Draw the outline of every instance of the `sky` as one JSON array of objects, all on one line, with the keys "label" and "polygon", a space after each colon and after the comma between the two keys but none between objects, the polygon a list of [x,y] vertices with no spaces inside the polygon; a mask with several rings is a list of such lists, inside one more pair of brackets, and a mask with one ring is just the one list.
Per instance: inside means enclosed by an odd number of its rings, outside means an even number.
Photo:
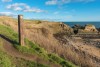
[{"label": "sky", "polygon": [[9,16],[18,17],[16,16],[20,14],[23,15],[24,18],[29,19],[38,19],[42,20],[57,21],[69,22],[72,21],[100,21],[100,0],[0,0],[0,16],[4,15],[5,16]]}]

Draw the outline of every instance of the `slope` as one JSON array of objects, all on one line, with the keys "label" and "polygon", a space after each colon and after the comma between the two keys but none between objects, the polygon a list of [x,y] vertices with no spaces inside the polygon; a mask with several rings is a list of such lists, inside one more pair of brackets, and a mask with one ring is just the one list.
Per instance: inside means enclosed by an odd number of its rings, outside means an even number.
[{"label": "slope", "polygon": [[[17,37],[17,33],[14,32],[11,28],[7,26],[0,25],[0,37],[4,39],[2,39],[3,40],[3,44],[2,43],[4,50],[3,52],[6,53],[6,55],[8,55],[14,58],[20,58],[24,60],[20,60],[20,61],[24,61],[25,60],[26,62],[22,64],[22,66],[21,67],[25,67],[25,63],[27,64],[26,67],[30,67],[33,66],[36,67],[36,66],[34,66],[34,64],[37,65],[37,67],[41,66],[41,65],[45,67],[45,66],[48,66],[49,65],[50,67],[55,67],[55,66],[58,66],[59,67],[59,66],[74,67],[76,66],[69,62],[64,60],[65,60],[54,54],[51,53],[48,53],[45,50],[27,39],[25,39],[25,41],[27,45],[25,47],[22,47],[18,45],[18,37]],[[19,60],[12,62],[15,66],[19,64],[15,64],[14,62],[18,63]],[[19,65],[21,65],[20,63]],[[35,61],[35,62],[32,62]],[[31,63],[34,63],[34,64]],[[20,50],[18,51],[18,50]],[[47,64],[49,64],[47,65]]]}]

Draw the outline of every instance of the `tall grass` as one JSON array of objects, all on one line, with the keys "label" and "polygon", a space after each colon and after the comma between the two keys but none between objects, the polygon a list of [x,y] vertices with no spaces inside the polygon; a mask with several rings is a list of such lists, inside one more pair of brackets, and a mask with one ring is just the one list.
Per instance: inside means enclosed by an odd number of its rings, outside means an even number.
[{"label": "tall grass", "polygon": [[[9,27],[0,25],[0,34],[1,34],[14,41],[16,43],[13,43],[18,45],[14,47],[16,47],[20,52],[31,54],[35,54],[39,56],[40,57],[45,58],[41,61],[43,62],[45,60],[50,61],[47,63],[52,64],[50,63],[54,64],[58,64],[64,67],[76,67],[76,66],[68,61],[67,61],[55,54],[49,53],[42,48],[37,44],[32,42],[27,39],[25,39],[26,45],[27,46],[19,46],[18,43],[18,37],[17,33],[16,33],[10,28]],[[37,41],[37,43],[38,43],[38,42]],[[49,44],[49,43],[48,42],[48,44]],[[54,47],[53,46],[53,48],[54,48]],[[39,61],[38,60],[38,62],[39,62]]]},{"label": "tall grass", "polygon": [[[54,53],[65,59],[70,61],[81,67],[95,67],[96,66],[96,62],[95,64],[94,61],[92,57],[87,54],[83,54],[85,53],[81,51],[83,50],[76,49],[73,45],[72,47],[71,44],[65,43],[67,44],[62,44],[65,42],[61,43],[58,38],[58,42],[52,35],[53,34],[45,34],[45,36],[43,35],[41,35],[41,33],[34,32],[34,28],[33,30],[29,30],[31,31],[29,36],[27,33],[26,35],[30,40],[39,44],[39,46],[43,47],[45,49],[49,52]],[[44,37],[47,35],[50,35],[48,37]],[[63,38],[61,38],[59,39],[63,40]],[[64,36],[58,35],[62,37]]]}]

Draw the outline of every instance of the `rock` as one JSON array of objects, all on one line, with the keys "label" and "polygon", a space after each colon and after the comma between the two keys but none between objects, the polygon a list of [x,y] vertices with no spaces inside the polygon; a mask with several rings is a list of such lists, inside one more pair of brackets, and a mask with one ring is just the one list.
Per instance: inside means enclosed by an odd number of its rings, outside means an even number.
[{"label": "rock", "polygon": [[87,33],[91,34],[98,33],[98,31],[95,26],[91,24],[86,24],[88,25],[85,25],[83,29],[78,29],[78,34],[89,34]]},{"label": "rock", "polygon": [[85,24],[85,29],[83,30],[93,32],[97,32],[97,30],[95,26],[91,24],[87,24],[86,26]]}]

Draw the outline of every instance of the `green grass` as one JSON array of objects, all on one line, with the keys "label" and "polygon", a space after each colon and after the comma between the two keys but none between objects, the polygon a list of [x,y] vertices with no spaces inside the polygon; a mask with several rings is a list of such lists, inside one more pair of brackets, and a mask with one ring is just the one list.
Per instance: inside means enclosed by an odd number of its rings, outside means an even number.
[{"label": "green grass", "polygon": [[[77,67],[74,64],[68,61],[65,60],[57,55],[52,53],[49,54],[49,53],[47,53],[47,51],[46,51],[42,48],[40,46],[38,46],[39,45],[28,40],[28,39],[25,39],[25,44],[26,44],[26,46],[21,46],[18,44],[18,34],[16,33],[10,27],[7,27],[7,26],[2,26],[2,25],[0,25],[0,34],[4,35],[5,36],[10,39],[14,41],[13,45],[14,44],[14,47],[19,50],[20,52],[22,52],[22,53],[27,53],[27,54],[34,54],[40,57],[40,58],[43,58],[44,60],[47,60],[55,64],[56,63],[56,64],[60,64],[62,67]],[[29,67],[32,67],[32,64],[35,64],[33,62],[29,62],[29,63],[27,61],[28,65],[30,65]],[[9,65],[10,65],[10,62]],[[41,64],[40,65],[41,66]],[[38,64],[39,65],[39,64]],[[21,67],[22,67],[22,66]],[[39,66],[38,67],[39,67]]]},{"label": "green grass", "polygon": [[15,63],[15,67],[49,67],[49,66],[38,63],[37,62],[29,61],[26,60],[21,58],[14,58],[14,63],[15,61],[14,65]]},{"label": "green grass", "polygon": [[[12,57],[7,55],[7,54],[2,51],[0,51],[0,67],[47,67],[49,66],[45,65],[31,61],[29,61],[19,58],[15,59],[17,58],[12,58]],[[16,60],[18,62],[16,63],[11,62],[13,61]]]},{"label": "green grass", "polygon": [[51,53],[50,54],[46,52],[43,48],[40,47],[36,44],[35,44],[32,42],[26,39],[25,42],[27,42],[26,47],[22,46],[18,46],[17,44],[16,48],[20,51],[24,53],[32,54],[36,54],[40,57],[45,59],[43,60],[48,60],[53,63],[59,64],[64,67],[77,67],[75,65],[70,62],[67,61],[58,56],[58,55]]},{"label": "green grass", "polygon": [[1,37],[0,39],[0,67],[14,67],[12,64],[11,60],[8,55],[4,52],[1,50],[3,50],[2,45],[3,43]]},{"label": "green grass", "polygon": [[48,56],[47,57],[47,52],[42,48],[38,46],[39,45],[32,42],[27,39],[25,39],[25,42],[26,46],[14,45],[14,47],[20,51],[20,52],[30,54],[34,54],[44,59],[45,60],[47,60]]},{"label": "green grass", "polygon": [[[11,61],[5,53],[1,50],[0,51],[0,67],[11,67]],[[2,47],[2,42],[0,38],[0,49],[2,49],[2,48],[1,45]]]},{"label": "green grass", "polygon": [[62,67],[77,67],[75,65],[70,62],[65,60],[57,55],[52,53],[53,54],[48,54],[48,58],[49,57],[51,61],[59,63]]},{"label": "green grass", "polygon": [[6,26],[0,25],[0,34],[4,35],[5,37],[10,39],[16,43],[18,43],[18,34],[13,31],[10,27]]},{"label": "green grass", "polygon": [[11,61],[6,54],[1,51],[0,52],[0,67],[12,67]]},{"label": "green grass", "polygon": [[36,62],[30,61],[20,58],[12,57],[3,51],[4,50],[3,47],[3,43],[1,37],[0,39],[0,67],[50,67],[47,65],[41,64]]},{"label": "green grass", "polygon": [[[38,63],[30,61],[25,60],[20,58],[17,58],[17,59],[15,58],[12,58],[2,51],[0,51],[0,67],[47,67],[49,66]],[[11,62],[14,61],[16,59],[16,61],[18,62],[16,63]]]}]

